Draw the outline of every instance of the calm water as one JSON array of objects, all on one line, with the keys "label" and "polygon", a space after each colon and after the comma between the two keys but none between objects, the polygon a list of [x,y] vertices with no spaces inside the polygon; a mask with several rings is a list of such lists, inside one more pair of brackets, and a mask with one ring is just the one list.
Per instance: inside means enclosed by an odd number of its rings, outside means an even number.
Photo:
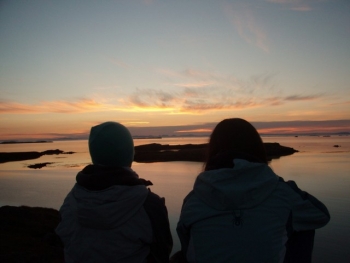
[{"label": "calm water", "polygon": [[[274,160],[269,164],[275,172],[287,180],[295,180],[300,188],[312,194],[325,203],[331,214],[331,222],[325,227],[316,231],[316,237],[313,258],[313,262],[350,262],[350,251],[348,247],[350,240],[350,137],[334,136],[330,137],[263,137],[264,142],[278,142],[282,145],[292,147],[300,152]],[[87,141],[63,141],[44,144],[24,144],[0,145],[0,152],[29,151],[42,151],[50,149],[60,149],[64,151],[75,151],[73,155],[44,156],[38,159],[0,164],[0,206],[7,205],[21,205],[50,207],[58,209],[62,203],[64,198],[75,182],[75,176],[78,171],[90,162],[87,145]],[[183,199],[192,188],[195,178],[202,168],[202,163],[188,162],[147,163],[134,163],[133,168],[140,176],[153,182],[152,191],[166,198],[174,241],[173,253],[181,248],[175,231]],[[202,143],[207,142],[207,138],[169,138],[153,140],[135,140],[135,145],[151,143],[173,144]],[[39,170],[33,170],[26,167],[27,165],[41,162],[53,162],[54,164]],[[332,147],[338,144],[342,147]]]}]

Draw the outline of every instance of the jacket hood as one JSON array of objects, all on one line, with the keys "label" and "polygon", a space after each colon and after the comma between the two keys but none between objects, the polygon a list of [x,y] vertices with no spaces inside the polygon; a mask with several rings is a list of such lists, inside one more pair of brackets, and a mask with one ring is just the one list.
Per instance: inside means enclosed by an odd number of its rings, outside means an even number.
[{"label": "jacket hood", "polygon": [[85,227],[97,229],[109,229],[118,227],[131,218],[134,214],[138,212],[147,197],[149,190],[143,185],[130,186],[116,185],[101,191],[90,191],[77,184],[73,188],[71,193],[72,195],[72,210],[79,223],[80,224]]},{"label": "jacket hood", "polygon": [[76,175],[77,182],[71,192],[71,204],[73,213],[80,225],[90,228],[97,229],[109,229],[118,227],[131,218],[134,214],[138,212],[146,199],[149,191],[145,186],[153,184],[149,181],[139,178],[137,174],[129,168],[124,168],[116,167],[114,168],[89,165]]},{"label": "jacket hood", "polygon": [[122,166],[131,167],[134,157],[134,145],[132,137],[128,129],[119,123],[109,121],[111,122],[105,122],[96,126],[92,127],[90,133],[88,142],[90,155],[92,161],[95,165],[108,166]]},{"label": "jacket hood", "polygon": [[202,172],[197,178],[194,185],[194,192],[201,200],[209,206],[217,210],[230,210],[251,208],[259,204],[265,200],[277,186],[278,182],[278,177],[267,164],[255,163],[240,159],[234,159],[234,168],[226,168]]}]

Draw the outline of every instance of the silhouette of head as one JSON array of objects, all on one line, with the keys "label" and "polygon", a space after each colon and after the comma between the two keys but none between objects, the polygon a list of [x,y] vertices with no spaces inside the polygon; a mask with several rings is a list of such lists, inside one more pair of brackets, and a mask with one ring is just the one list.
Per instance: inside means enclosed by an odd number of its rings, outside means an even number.
[{"label": "silhouette of head", "polygon": [[134,155],[134,146],[132,137],[128,129],[122,125],[116,122],[106,122],[91,128],[89,139],[89,148],[90,154],[93,164],[103,166],[126,167],[130,167],[133,161]]},{"label": "silhouette of head", "polygon": [[263,163],[267,163],[267,159],[264,146],[260,136],[255,128],[248,122],[242,119],[238,118],[232,118],[230,119],[226,119],[217,124],[210,137],[207,161],[205,165],[205,170],[207,170],[208,161],[215,156],[221,153],[228,152],[233,152],[238,154],[242,154],[253,157],[255,159],[259,162]]}]

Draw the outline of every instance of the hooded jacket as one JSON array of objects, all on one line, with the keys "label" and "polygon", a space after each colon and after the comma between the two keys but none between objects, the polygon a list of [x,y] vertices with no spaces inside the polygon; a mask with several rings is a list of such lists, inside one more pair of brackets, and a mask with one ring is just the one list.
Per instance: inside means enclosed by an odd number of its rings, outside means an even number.
[{"label": "hooded jacket", "polygon": [[164,200],[150,191],[146,186],[152,183],[138,177],[131,169],[117,168],[112,169],[90,165],[77,174],[77,182],[65,199],[60,211],[62,220],[56,230],[64,244],[65,262],[133,262],[137,263],[146,262],[151,256],[157,262],[167,262],[172,248],[172,241],[167,213]]},{"label": "hooded jacket", "polygon": [[189,262],[283,262],[285,253],[285,247],[288,237],[286,226],[289,221],[294,231],[304,231],[319,228],[327,224],[330,218],[327,208],[322,203],[312,196],[298,189],[295,183],[286,183],[272,171],[268,165],[261,163],[256,163],[241,159],[234,159],[233,168],[225,168],[206,171],[199,174],[195,182],[193,189],[185,199],[177,229],[183,252]]}]

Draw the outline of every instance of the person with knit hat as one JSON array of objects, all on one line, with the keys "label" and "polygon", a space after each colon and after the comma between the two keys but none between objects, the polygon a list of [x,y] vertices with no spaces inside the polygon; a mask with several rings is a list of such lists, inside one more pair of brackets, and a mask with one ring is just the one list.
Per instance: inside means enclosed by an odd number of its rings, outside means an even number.
[{"label": "person with knit hat", "polygon": [[169,258],[173,244],[165,201],[146,187],[153,184],[149,181],[140,178],[131,168],[134,156],[134,146],[132,136],[127,128],[116,122],[106,122],[91,128],[89,139],[89,150],[91,158],[93,164],[87,166],[76,175],[76,183],[65,199],[60,211],[62,219],[56,230],[64,245],[65,262],[169,262]]}]

